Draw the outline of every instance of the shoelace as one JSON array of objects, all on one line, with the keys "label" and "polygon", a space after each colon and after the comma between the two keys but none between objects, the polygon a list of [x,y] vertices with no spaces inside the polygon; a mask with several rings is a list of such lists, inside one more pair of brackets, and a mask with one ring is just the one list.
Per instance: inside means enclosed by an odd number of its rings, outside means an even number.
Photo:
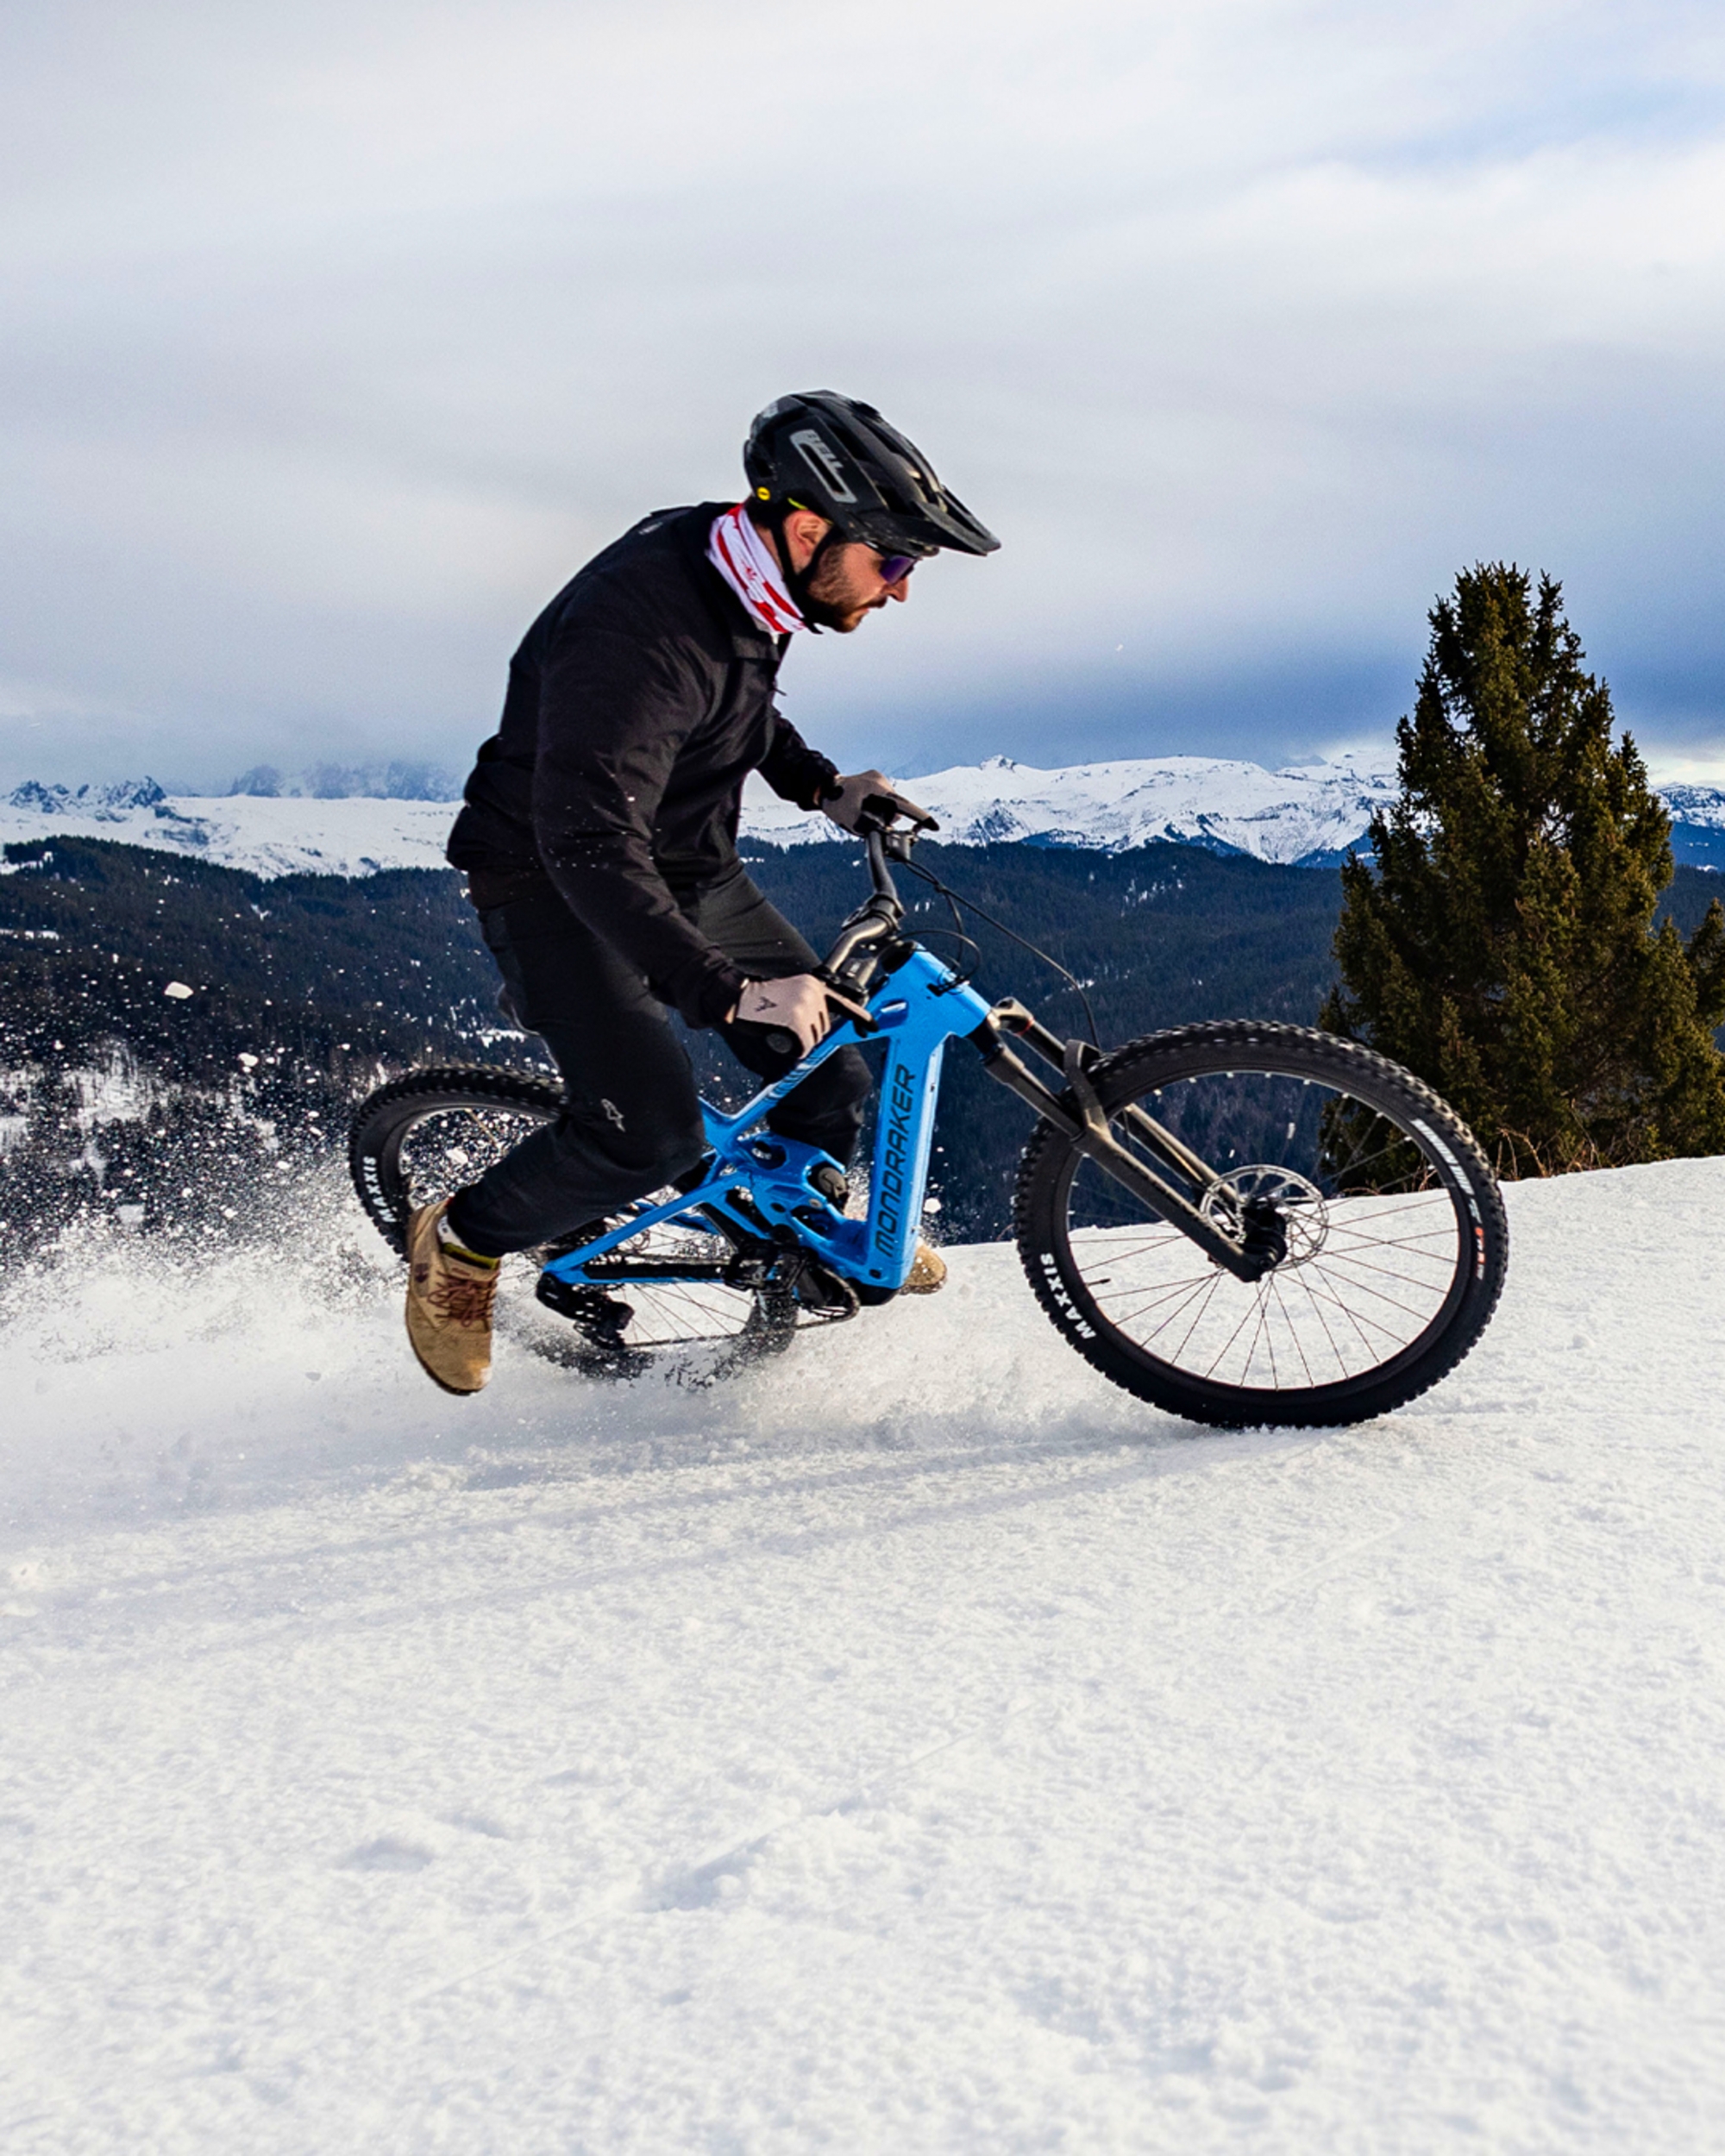
[{"label": "shoelace", "polygon": [[449,1271],[430,1291],[425,1300],[438,1315],[460,1326],[488,1326],[497,1288],[496,1277],[482,1280],[464,1277]]}]

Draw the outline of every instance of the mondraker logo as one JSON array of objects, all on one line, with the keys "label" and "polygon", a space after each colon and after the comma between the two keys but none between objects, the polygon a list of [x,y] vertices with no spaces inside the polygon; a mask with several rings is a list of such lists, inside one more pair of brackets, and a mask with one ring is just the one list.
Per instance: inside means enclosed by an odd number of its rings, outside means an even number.
[{"label": "mondraker logo", "polygon": [[790,442],[799,450],[819,481],[834,501],[854,505],[857,498],[846,481],[843,466],[837,453],[818,431],[811,428],[798,430],[789,436]]},{"label": "mondraker logo", "polygon": [[883,1166],[876,1201],[878,1223],[873,1241],[877,1252],[890,1253],[899,1239],[910,1177],[909,1159],[911,1126],[916,1106],[915,1076],[909,1065],[896,1063],[885,1094],[888,1121]]}]

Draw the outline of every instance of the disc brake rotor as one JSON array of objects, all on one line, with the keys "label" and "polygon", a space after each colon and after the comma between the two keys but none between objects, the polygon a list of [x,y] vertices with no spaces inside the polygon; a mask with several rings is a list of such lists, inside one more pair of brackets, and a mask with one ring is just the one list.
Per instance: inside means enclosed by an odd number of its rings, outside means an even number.
[{"label": "disc brake rotor", "polygon": [[1314,1182],[1289,1168],[1259,1163],[1235,1169],[1212,1181],[1199,1200],[1199,1209],[1212,1224],[1235,1240],[1247,1236],[1255,1215],[1259,1220],[1270,1208],[1285,1238],[1285,1253],[1277,1259],[1276,1270],[1285,1269],[1308,1262],[1322,1250],[1329,1231],[1328,1208],[1322,1193]]}]

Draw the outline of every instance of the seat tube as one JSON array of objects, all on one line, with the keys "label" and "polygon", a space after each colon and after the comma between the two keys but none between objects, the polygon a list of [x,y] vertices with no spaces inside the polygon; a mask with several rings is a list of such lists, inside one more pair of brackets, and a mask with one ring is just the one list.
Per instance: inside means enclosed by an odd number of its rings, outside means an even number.
[{"label": "seat tube", "polygon": [[[956,1032],[971,1031],[987,1017],[988,1006],[969,988],[952,983],[947,968],[920,950],[894,975],[877,1009],[887,1051],[880,1087],[865,1261],[861,1275],[869,1284],[895,1290],[902,1286],[914,1258],[931,1153],[938,1092],[946,1041]],[[889,1014],[895,991],[903,1000],[903,1014],[895,1023]]]},{"label": "seat tube", "polygon": [[936,1101],[945,1044],[941,1039],[919,1056],[905,1054],[911,1044],[893,1043],[881,1080],[875,1151],[867,1273],[870,1282],[895,1288],[903,1285],[914,1256],[932,1145]]}]

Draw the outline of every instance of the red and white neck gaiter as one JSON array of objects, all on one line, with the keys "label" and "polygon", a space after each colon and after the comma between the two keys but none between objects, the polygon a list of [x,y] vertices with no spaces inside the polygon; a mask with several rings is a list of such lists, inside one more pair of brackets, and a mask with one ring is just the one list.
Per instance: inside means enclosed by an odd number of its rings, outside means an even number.
[{"label": "red and white neck gaiter", "polygon": [[808,626],[786,589],[780,567],[771,548],[748,515],[743,504],[721,513],[712,526],[707,553],[710,559],[754,619],[764,630],[775,636]]}]

